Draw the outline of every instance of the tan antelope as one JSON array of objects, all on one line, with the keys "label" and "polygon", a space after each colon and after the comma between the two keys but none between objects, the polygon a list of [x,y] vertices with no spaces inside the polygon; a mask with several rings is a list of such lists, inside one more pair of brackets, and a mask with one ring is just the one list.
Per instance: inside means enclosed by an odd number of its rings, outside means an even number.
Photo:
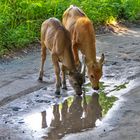
[{"label": "tan antelope", "polygon": [[82,93],[82,89],[81,87],[83,82],[82,75],[76,69],[72,52],[71,45],[71,41],[70,34],[65,28],[59,20],[55,18],[50,18],[42,23],[41,30],[41,56],[42,60],[40,72],[39,76],[39,80],[42,81],[43,79],[43,75],[44,63],[46,59],[46,49],[49,49],[51,53],[52,60],[54,67],[56,78],[56,89],[55,93],[58,94],[60,94],[61,81],[60,72],[60,66],[59,62],[61,62],[62,66],[61,68],[62,72],[62,87],[63,89],[67,89],[66,82],[65,73],[66,75],[66,69],[69,73],[69,79],[70,83],[76,92],[76,94],[81,95]]},{"label": "tan antelope", "polygon": [[93,25],[89,18],[86,15],[81,9],[75,6],[72,5],[64,12],[62,22],[66,29],[70,32],[72,40],[72,49],[74,57],[75,63],[78,67],[80,64],[80,63],[78,51],[79,49],[81,52],[85,57],[85,63],[87,67],[88,75],[89,78],[91,82],[93,89],[98,90],[99,88],[99,81],[102,75],[102,68],[104,60],[104,55],[103,53],[99,61],[98,59],[97,61],[96,56],[95,37],[95,33]]}]

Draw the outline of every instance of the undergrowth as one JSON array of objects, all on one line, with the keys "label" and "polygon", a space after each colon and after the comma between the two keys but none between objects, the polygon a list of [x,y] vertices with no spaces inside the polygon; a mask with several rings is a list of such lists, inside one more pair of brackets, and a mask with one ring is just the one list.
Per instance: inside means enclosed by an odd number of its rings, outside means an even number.
[{"label": "undergrowth", "polygon": [[10,50],[16,48],[23,48],[27,46],[29,44],[35,41],[39,40],[41,23],[46,19],[51,17],[55,17],[60,19],[61,20],[63,12],[72,4],[76,5],[83,9],[84,11],[87,15],[93,22],[95,26],[108,23],[113,21],[122,20],[135,21],[140,19],[140,0],[66,0],[12,0],[1,0],[0,3],[0,56],[4,54],[7,50]]}]

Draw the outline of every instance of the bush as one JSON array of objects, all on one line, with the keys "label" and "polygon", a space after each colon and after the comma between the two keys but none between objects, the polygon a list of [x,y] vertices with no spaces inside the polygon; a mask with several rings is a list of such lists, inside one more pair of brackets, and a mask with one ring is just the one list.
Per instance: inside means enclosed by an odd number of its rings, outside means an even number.
[{"label": "bush", "polygon": [[29,0],[31,1],[25,0],[1,0],[0,3],[0,54],[3,54],[6,50],[10,49],[19,48],[25,47],[26,45],[31,43],[39,38],[40,34],[40,27],[42,22],[46,19],[51,17],[55,17],[60,19],[61,21],[62,15],[63,13],[70,4],[73,4],[78,6],[83,9],[90,19],[93,20],[95,26],[109,22],[112,20],[123,19],[133,21],[140,19],[140,4],[139,0],[66,0]]}]

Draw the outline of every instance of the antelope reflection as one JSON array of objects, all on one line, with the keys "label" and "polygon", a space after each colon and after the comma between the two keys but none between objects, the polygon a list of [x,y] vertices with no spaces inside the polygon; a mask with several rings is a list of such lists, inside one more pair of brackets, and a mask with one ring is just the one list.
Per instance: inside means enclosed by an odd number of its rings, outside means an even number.
[{"label": "antelope reflection", "polygon": [[[51,128],[49,132],[47,132],[47,136],[44,137],[45,140],[57,140],[61,138],[66,134],[80,132],[84,129],[84,130],[86,129],[93,128],[95,125],[96,120],[101,118],[102,117],[101,110],[102,110],[100,105],[99,102],[99,96],[97,93],[93,93],[92,96],[87,96],[83,95],[83,97],[79,96],[75,96],[71,104],[69,103],[69,99],[65,100],[62,104],[58,104],[53,106],[53,116],[54,116],[51,122],[50,127]],[[47,129],[46,119],[45,121],[45,119],[47,116],[48,115],[43,112],[42,115],[42,127],[43,129],[45,125]]]}]

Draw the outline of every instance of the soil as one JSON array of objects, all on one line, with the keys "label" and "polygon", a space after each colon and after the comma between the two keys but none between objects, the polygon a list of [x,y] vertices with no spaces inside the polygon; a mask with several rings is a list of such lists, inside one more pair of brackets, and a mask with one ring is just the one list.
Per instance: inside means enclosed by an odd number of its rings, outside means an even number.
[{"label": "soil", "polygon": [[[140,29],[137,25],[129,28],[115,28],[112,33],[99,34],[96,36],[97,56],[100,56],[103,52],[105,55],[105,63],[103,69],[103,75],[101,82],[103,85],[103,89],[95,94],[89,84],[88,90],[84,93],[87,97],[87,102],[91,98],[94,102],[92,105],[87,103],[89,107],[93,107],[96,115],[94,122],[92,116],[88,116],[92,121],[92,126],[90,121],[88,128],[75,127],[81,125],[80,119],[79,115],[75,109],[81,110],[81,108],[76,102],[84,102],[84,97],[83,95],[77,99],[73,90],[67,80],[68,86],[68,91],[62,90],[59,97],[54,94],[55,88],[54,84],[55,82],[55,77],[50,55],[48,53],[45,68],[45,74],[44,83],[37,82],[40,64],[40,50],[39,45],[33,49],[29,49],[28,53],[14,53],[13,57],[8,57],[8,59],[1,59],[0,62],[0,131],[0,140],[5,140],[9,139],[14,140],[42,140],[40,139],[49,140],[47,139],[54,140],[58,139],[71,140],[75,139],[84,140],[113,140],[111,139],[120,140],[139,140],[140,134],[139,126],[140,128],[139,118],[140,82],[139,84],[140,76]],[[104,116],[100,117],[99,112],[103,108],[98,100],[98,95],[99,97],[102,91],[107,97],[115,96],[119,99],[114,102],[113,107]],[[63,121],[63,113],[58,113],[65,108],[68,104],[69,111],[65,121]],[[84,116],[85,109],[82,116],[82,124],[85,124],[86,116]],[[89,82],[88,78],[85,85],[85,89]],[[71,123],[70,123],[66,120],[71,120]],[[70,115],[74,113],[75,116]],[[79,118],[76,121],[75,118]]]}]

